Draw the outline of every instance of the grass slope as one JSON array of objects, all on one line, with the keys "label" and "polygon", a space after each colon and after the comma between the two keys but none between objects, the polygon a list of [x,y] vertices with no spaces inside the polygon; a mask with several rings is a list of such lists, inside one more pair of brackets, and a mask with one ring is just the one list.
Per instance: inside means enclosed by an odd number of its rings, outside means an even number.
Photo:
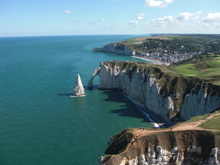
[{"label": "grass slope", "polygon": [[179,74],[181,74],[185,76],[188,76],[193,77],[191,76],[198,77],[208,79],[213,83],[217,85],[220,85],[220,56],[218,55],[205,55],[203,56],[198,56],[190,60],[185,63],[181,64],[177,64],[173,65],[174,70]]},{"label": "grass slope", "polygon": [[220,130],[220,115],[218,116],[216,116],[212,118],[212,119],[207,121],[204,123],[200,125],[199,126],[206,129],[213,129]]},{"label": "grass slope", "polygon": [[[182,122],[179,123],[173,126],[173,127],[177,126],[181,126],[181,124],[196,122],[198,123],[200,120],[204,121],[203,123],[198,125],[198,127],[199,127],[207,129],[216,130],[220,130],[220,114],[219,116],[220,111],[220,107],[219,107],[211,113],[206,114],[193,117],[190,119],[186,121]],[[211,118],[211,119],[209,118],[213,115],[215,116]]]}]

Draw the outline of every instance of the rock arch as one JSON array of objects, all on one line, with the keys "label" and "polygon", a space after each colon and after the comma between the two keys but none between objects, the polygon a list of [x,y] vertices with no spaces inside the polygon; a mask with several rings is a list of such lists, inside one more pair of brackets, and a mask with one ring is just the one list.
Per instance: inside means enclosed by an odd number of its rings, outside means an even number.
[{"label": "rock arch", "polygon": [[95,76],[99,75],[101,67],[97,67],[99,68],[96,68],[90,79],[88,83],[88,88],[93,88],[93,81],[95,77]]}]

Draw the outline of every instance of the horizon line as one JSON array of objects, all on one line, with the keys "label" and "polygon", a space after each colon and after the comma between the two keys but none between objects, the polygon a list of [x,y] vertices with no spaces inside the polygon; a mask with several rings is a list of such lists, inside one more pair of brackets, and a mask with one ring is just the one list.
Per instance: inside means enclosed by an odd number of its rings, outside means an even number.
[{"label": "horizon line", "polygon": [[139,36],[145,35],[149,35],[158,34],[165,35],[163,34],[169,35],[169,34],[173,35],[182,34],[186,35],[188,34],[193,35],[191,34],[202,35],[220,35],[220,33],[167,33],[160,32],[156,33],[152,33],[138,34],[78,34],[62,35],[63,34],[59,35],[60,34],[56,35],[27,35],[21,36],[23,35],[19,36],[21,35],[15,36],[0,36],[0,38],[4,38],[17,37],[49,37],[64,36],[102,36],[106,35],[110,36],[117,35],[141,35]]}]

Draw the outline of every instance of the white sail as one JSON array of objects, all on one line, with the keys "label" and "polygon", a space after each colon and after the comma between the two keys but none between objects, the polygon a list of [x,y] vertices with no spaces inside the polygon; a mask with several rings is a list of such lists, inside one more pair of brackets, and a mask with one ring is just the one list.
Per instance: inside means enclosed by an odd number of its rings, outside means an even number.
[{"label": "white sail", "polygon": [[78,73],[77,80],[76,81],[74,90],[75,96],[80,96],[85,95],[85,90],[82,83],[80,75]]}]

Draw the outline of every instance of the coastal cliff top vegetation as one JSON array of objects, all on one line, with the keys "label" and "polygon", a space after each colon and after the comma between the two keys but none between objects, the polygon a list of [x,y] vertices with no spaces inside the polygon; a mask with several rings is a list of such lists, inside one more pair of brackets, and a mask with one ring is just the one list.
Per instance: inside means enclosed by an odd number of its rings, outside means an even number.
[{"label": "coastal cliff top vegetation", "polygon": [[199,130],[201,128],[205,129],[216,130],[220,130],[220,107],[219,107],[217,108],[210,113],[209,113],[202,115],[195,116],[188,120],[183,122],[178,123],[175,125],[171,127],[175,128],[179,128],[182,127],[183,130],[186,127],[184,126],[193,125],[197,128],[197,126]]},{"label": "coastal cliff top vegetation", "polygon": [[[173,149],[176,146],[185,151],[190,145],[199,146],[203,148],[207,148],[211,151],[212,148],[220,146],[220,131],[219,124],[220,114],[219,107],[211,113],[199,116],[194,117],[187,121],[179,123],[172,127],[161,129],[137,128],[128,128],[117,133],[111,138],[111,143],[106,150],[104,159],[103,163],[116,161],[119,162],[125,157],[131,159],[136,156],[141,151],[137,150],[138,145],[143,152],[150,147],[151,154],[153,154],[155,150],[155,145],[160,146],[165,149],[169,151]],[[207,153],[204,152],[202,155],[203,158],[206,157],[208,158]]]},{"label": "coastal cliff top vegetation", "polygon": [[142,52],[145,53],[158,53],[167,54],[184,53],[188,53],[209,54],[220,54],[220,35],[218,34],[179,34],[173,35],[169,34],[171,35],[153,35],[150,37],[139,37],[131,39],[127,39],[123,41],[119,41],[118,43],[121,43],[126,45],[132,49],[136,51]]},{"label": "coastal cliff top vegetation", "polygon": [[[220,56],[212,55],[207,57],[204,55],[200,55],[202,56],[197,56],[190,60],[179,64],[171,65],[173,66],[158,65],[150,63],[137,61],[122,61],[122,62],[114,60],[115,61],[108,61],[104,62],[104,65],[112,67],[118,67],[122,70],[126,71],[130,78],[136,71],[144,73],[152,74],[157,77],[157,81],[161,87],[161,92],[166,95],[168,95],[173,92],[175,93],[179,91],[183,91],[190,92],[187,90],[191,90],[191,86],[196,87],[203,86],[203,84],[208,84],[205,86],[212,86],[212,91],[207,91],[212,95],[220,95],[220,77],[219,73],[220,69]],[[191,74],[198,72],[197,76]],[[191,66],[191,69],[186,67]]]},{"label": "coastal cliff top vegetation", "polygon": [[176,72],[177,73],[186,76],[194,77],[198,77],[206,80],[207,81],[214,83],[212,84],[220,85],[220,55],[198,55],[191,59],[175,64],[172,65],[172,67]]}]

